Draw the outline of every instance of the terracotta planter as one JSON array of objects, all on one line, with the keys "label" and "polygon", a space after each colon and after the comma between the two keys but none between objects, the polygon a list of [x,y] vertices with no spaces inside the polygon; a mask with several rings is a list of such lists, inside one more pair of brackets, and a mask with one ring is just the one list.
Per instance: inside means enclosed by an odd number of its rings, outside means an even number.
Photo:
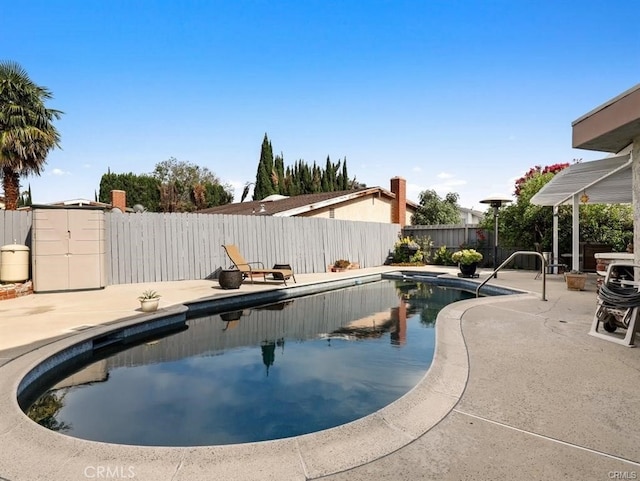
[{"label": "terracotta planter", "polygon": [[141,310],[144,312],[152,312],[157,310],[158,308],[159,302],[159,298],[155,298],[153,299],[144,299],[140,300],[141,306]]},{"label": "terracotta planter", "polygon": [[565,273],[565,279],[567,286],[567,290],[578,291],[584,290],[587,278],[587,274],[581,273],[582,274],[570,273]]}]

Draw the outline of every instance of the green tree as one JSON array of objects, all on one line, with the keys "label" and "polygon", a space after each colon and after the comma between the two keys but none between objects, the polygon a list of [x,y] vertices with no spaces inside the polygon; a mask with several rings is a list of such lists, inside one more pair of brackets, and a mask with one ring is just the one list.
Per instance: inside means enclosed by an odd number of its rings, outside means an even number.
[{"label": "green tree", "polygon": [[328,155],[327,157],[324,170],[315,163],[311,166],[301,159],[296,161],[293,166],[285,167],[283,154],[273,157],[272,145],[265,133],[261,148],[261,154],[257,170],[255,182],[250,182],[245,185],[254,185],[254,191],[253,200],[260,200],[274,193],[290,196],[322,192],[330,192],[342,190],[350,190],[363,188],[367,186],[357,182],[355,178],[351,179],[348,176],[347,163],[346,159],[333,163]]},{"label": "green tree", "polygon": [[[543,246],[543,250],[549,250],[552,243],[552,208],[548,206],[540,206],[531,204],[530,199],[548,182],[556,175],[549,171],[544,172],[539,168],[535,172],[529,171],[525,180],[520,183],[516,182],[516,202],[501,209],[498,219],[501,245],[512,247],[520,247],[533,250],[535,243],[539,243]],[[494,230],[493,210],[488,209],[481,223],[482,227],[488,230]],[[563,215],[567,212],[563,208]]]},{"label": "green tree", "polygon": [[49,151],[59,146],[60,136],[52,121],[61,117],[63,112],[45,107],[45,101],[52,99],[52,93],[45,87],[36,85],[21,66],[13,61],[0,62],[0,163],[6,210],[13,210],[17,209],[20,192],[20,177],[34,174],[39,176],[44,167]]},{"label": "green tree", "polygon": [[127,207],[132,207],[137,204],[143,205],[148,212],[158,212],[160,209],[160,186],[161,184],[159,180],[146,174],[138,175],[131,173],[119,174],[111,173],[109,169],[107,173],[102,175],[100,183],[98,199],[100,202],[107,203],[111,202],[111,190],[122,190],[126,192],[126,197]]},{"label": "green tree", "polygon": [[[159,210],[166,212],[187,212],[195,210],[201,206],[208,207],[225,204],[231,202],[233,198],[231,186],[221,184],[217,176],[206,167],[202,167],[187,161],[180,161],[172,157],[167,160],[157,163],[150,176],[160,182],[160,195]],[[220,202],[220,204],[213,204],[209,202]]]},{"label": "green tree", "polygon": [[412,218],[412,225],[428,225],[451,224],[456,224],[460,223],[460,215],[458,202],[459,196],[457,193],[448,193],[443,200],[434,190],[427,190],[419,193],[419,206]]},{"label": "green tree", "polygon": [[261,200],[268,196],[277,192],[274,186],[273,178],[278,176],[275,175],[273,155],[272,145],[268,138],[266,132],[261,147],[261,152],[257,172],[253,196],[253,200]]},{"label": "green tree", "polygon": [[285,192],[286,188],[285,183],[285,172],[283,155],[281,154],[276,156],[274,160],[274,168],[276,176],[276,192],[282,195],[286,195]]},{"label": "green tree", "polygon": [[171,158],[156,165],[153,173],[138,175],[132,173],[122,174],[114,174],[109,171],[101,177],[99,193],[99,200],[106,203],[110,202],[110,191],[115,190],[124,190],[127,194],[127,207],[131,207],[137,204],[141,204],[150,212],[187,212],[229,203],[233,201],[233,194],[229,185],[222,185],[214,174],[206,168]]},{"label": "green tree", "polygon": [[64,407],[64,400],[65,394],[58,395],[60,391],[48,391],[34,402],[27,411],[27,416],[37,423],[53,431],[62,432],[68,431],[72,426],[57,420],[56,417],[61,409]]},{"label": "green tree", "polygon": [[29,184],[28,190],[23,192],[18,200],[18,207],[22,207],[31,206],[32,204],[32,199],[31,188]]}]

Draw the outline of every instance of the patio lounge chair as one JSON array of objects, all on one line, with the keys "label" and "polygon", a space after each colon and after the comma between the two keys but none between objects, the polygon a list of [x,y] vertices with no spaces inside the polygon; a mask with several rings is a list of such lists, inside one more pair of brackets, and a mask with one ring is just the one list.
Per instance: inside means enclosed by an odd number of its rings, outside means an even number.
[{"label": "patio lounge chair", "polygon": [[255,276],[262,277],[266,281],[266,276],[271,275],[274,280],[283,280],[286,287],[288,278],[292,278],[294,282],[297,282],[293,271],[289,265],[274,266],[272,269],[265,268],[263,262],[247,262],[241,254],[237,246],[233,244],[222,245],[233,266],[242,272],[245,279],[248,277],[253,283]]}]

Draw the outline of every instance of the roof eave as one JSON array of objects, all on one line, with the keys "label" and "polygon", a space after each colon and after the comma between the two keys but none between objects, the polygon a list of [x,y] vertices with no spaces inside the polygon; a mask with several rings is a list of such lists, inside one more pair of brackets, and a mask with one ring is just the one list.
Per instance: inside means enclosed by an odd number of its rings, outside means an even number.
[{"label": "roof eave", "polygon": [[572,146],[576,148],[615,153],[619,152],[625,147],[632,143],[634,138],[640,136],[640,83],[630,89],[599,106],[572,122]]},{"label": "roof eave", "polygon": [[328,199],[318,202],[305,205],[273,214],[273,216],[288,217],[294,216],[338,204],[370,195],[379,192],[384,195],[395,199],[395,195],[381,188],[370,188]]}]

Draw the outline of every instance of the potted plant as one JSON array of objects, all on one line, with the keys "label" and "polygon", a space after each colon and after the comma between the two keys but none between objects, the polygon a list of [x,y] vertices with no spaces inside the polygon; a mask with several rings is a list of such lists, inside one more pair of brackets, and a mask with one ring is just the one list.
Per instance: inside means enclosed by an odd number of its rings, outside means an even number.
[{"label": "potted plant", "polygon": [[351,266],[351,262],[348,260],[344,259],[340,259],[336,261],[335,261],[331,269],[332,272],[341,272],[346,270]]},{"label": "potted plant", "polygon": [[587,278],[587,274],[576,270],[572,270],[564,274],[567,287],[568,290],[577,291],[584,290]]},{"label": "potted plant", "polygon": [[483,255],[474,249],[462,249],[462,250],[454,252],[451,257],[454,262],[458,263],[461,272],[464,277],[474,277],[478,262],[479,262],[483,259]]},{"label": "potted plant", "polygon": [[141,310],[144,312],[152,312],[157,310],[159,304],[159,300],[161,296],[154,290],[149,289],[143,292],[138,298],[141,304]]}]

